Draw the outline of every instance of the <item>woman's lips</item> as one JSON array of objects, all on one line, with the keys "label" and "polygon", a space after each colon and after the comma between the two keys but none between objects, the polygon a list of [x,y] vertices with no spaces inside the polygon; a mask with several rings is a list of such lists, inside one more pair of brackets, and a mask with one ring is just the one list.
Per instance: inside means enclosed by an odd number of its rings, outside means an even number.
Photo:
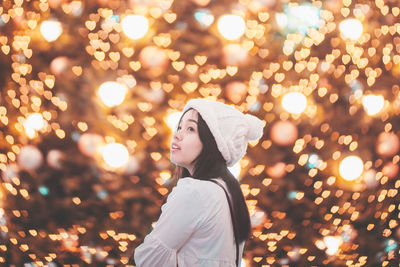
[{"label": "woman's lips", "polygon": [[171,152],[175,152],[180,150],[181,149],[180,146],[176,145],[178,144],[172,143],[171,148]]}]

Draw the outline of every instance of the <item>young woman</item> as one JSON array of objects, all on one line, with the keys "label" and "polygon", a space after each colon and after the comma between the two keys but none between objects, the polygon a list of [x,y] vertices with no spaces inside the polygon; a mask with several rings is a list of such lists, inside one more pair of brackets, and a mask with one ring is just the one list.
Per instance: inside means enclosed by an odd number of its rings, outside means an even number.
[{"label": "young woman", "polygon": [[248,141],[262,138],[264,123],[254,116],[242,113],[234,108],[219,102],[200,99],[192,99],[186,105],[176,131],[173,136],[170,153],[171,161],[178,166],[180,172],[177,184],[169,195],[166,202],[162,207],[160,217],[151,233],[146,236],[143,243],[136,248],[134,255],[135,262],[138,267],[218,267],[231,267],[238,266],[242,256],[245,242],[250,234],[251,228],[248,210],[238,181],[229,171],[227,167],[232,166],[242,158],[246,152]]}]

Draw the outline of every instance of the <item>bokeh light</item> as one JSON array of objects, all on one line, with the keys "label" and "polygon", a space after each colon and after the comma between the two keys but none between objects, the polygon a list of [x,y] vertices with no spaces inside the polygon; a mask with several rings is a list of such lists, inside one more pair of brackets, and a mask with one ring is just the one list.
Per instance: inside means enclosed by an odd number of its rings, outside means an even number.
[{"label": "bokeh light", "polygon": [[306,34],[309,28],[318,28],[320,21],[320,9],[314,6],[309,3],[303,3],[299,5],[290,3],[292,4],[285,5],[283,13],[277,13],[275,17],[276,17],[276,21],[281,30],[286,34],[289,33],[299,33]]},{"label": "bokeh light", "polygon": [[342,238],[339,236],[327,236],[323,239],[327,248],[325,252],[329,255],[335,255],[338,251],[340,246],[343,242]]},{"label": "bokeh light", "polygon": [[57,40],[62,33],[62,25],[59,21],[55,20],[45,20],[47,21],[43,21],[40,26],[40,31],[43,37],[49,42],[53,42]]},{"label": "bokeh light", "polygon": [[339,25],[339,28],[342,35],[345,39],[357,40],[358,39],[361,37],[363,30],[363,26],[361,22],[359,20],[355,19],[345,19],[347,20],[343,20]]},{"label": "bokeh light", "polygon": [[176,130],[180,119],[182,115],[182,112],[173,112],[165,118],[165,121],[170,130],[173,132]]},{"label": "bokeh light", "polygon": [[98,94],[100,98],[105,105],[109,107],[116,106],[120,104],[124,101],[126,93],[127,93],[128,89],[125,85],[117,82],[106,82],[102,84],[101,84],[98,90]]},{"label": "bokeh light", "polygon": [[131,39],[135,39],[134,40],[142,38],[148,32],[149,26],[149,22],[147,18],[141,15],[129,15],[125,17],[124,17],[121,22],[123,32]]},{"label": "bokeh light", "polygon": [[289,112],[295,114],[299,114],[303,112],[307,106],[307,100],[305,96],[301,93],[297,92],[291,92],[284,95],[281,102],[284,109]]},{"label": "bokeh light", "polygon": [[381,95],[375,95],[369,94],[371,95],[366,95],[362,97],[362,103],[364,108],[368,115],[372,116],[377,114],[381,111],[384,106],[384,97]]},{"label": "bokeh light", "polygon": [[208,28],[214,21],[214,17],[210,10],[206,9],[198,9],[194,14],[195,19],[197,20],[200,26],[204,28]]},{"label": "bokeh light", "polygon": [[125,146],[121,144],[117,143],[111,143],[106,145],[100,149],[101,151],[102,156],[107,165],[108,165],[114,168],[118,168],[123,166],[127,164],[128,162],[129,157],[129,153]]},{"label": "bokeh light", "polygon": [[34,114],[30,114],[23,123],[25,131],[28,137],[34,137],[36,132],[36,131],[40,130],[45,127],[46,124],[45,121],[40,113],[32,113]]},{"label": "bokeh light", "polygon": [[244,34],[246,27],[245,23],[242,17],[241,17],[237,15],[224,15],[219,18],[217,25],[219,31],[221,35],[225,38],[229,40],[234,40],[238,39]]},{"label": "bokeh light", "polygon": [[342,177],[346,180],[351,181],[356,179],[361,176],[362,173],[364,169],[363,161],[357,156],[349,156],[344,158],[341,162],[339,166],[339,172],[341,176]]}]

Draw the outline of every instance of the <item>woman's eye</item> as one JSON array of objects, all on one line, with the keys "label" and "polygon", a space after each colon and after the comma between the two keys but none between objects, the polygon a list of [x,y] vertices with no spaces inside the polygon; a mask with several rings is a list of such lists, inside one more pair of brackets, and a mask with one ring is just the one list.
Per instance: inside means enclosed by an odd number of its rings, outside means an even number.
[{"label": "woman's eye", "polygon": [[182,128],[179,126],[178,125],[177,130],[180,130]]},{"label": "woman's eye", "polygon": [[192,127],[188,127],[189,132],[190,131],[194,131],[194,128]]}]

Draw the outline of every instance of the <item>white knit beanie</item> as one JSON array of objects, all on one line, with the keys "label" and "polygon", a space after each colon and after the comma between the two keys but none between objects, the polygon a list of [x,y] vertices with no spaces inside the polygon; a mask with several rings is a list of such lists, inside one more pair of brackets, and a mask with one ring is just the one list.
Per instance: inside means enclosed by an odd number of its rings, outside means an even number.
[{"label": "white knit beanie", "polygon": [[257,140],[261,138],[263,134],[264,122],[252,115],[248,114],[244,114],[233,107],[220,102],[203,99],[191,99],[186,104],[183,111],[184,112],[191,108],[195,109],[201,116],[207,124],[214,137],[219,150],[226,161],[228,167],[232,166],[240,160],[246,153],[248,142],[253,140]]}]

